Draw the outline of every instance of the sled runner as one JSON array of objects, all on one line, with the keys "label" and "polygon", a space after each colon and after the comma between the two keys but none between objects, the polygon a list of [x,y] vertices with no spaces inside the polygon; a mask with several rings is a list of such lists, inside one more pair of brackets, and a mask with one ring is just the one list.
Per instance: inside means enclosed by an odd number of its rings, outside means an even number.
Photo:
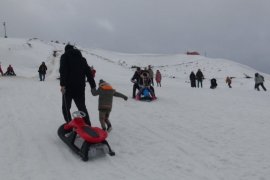
[{"label": "sled runner", "polygon": [[[89,149],[92,153],[96,153],[96,149],[102,149],[106,155],[108,153],[109,155],[114,156],[115,154],[106,140],[108,133],[97,127],[92,127],[86,124],[83,118],[85,115],[85,113],[80,111],[75,111],[77,112],[72,113],[73,118],[71,121],[60,126],[58,130],[58,135],[63,142],[69,146],[69,148],[81,157],[83,161],[88,161],[88,157]],[[83,141],[81,146],[78,146],[76,143],[78,136]]]}]

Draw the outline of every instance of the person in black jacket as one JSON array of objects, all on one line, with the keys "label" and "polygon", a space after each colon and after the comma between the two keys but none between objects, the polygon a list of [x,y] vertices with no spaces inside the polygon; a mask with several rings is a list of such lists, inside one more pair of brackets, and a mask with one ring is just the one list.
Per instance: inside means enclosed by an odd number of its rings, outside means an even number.
[{"label": "person in black jacket", "polygon": [[72,100],[74,101],[79,111],[83,111],[86,114],[85,119],[86,123],[91,126],[91,124],[87,109],[85,103],[85,88],[86,84],[85,79],[86,76],[91,88],[92,89],[96,88],[96,84],[94,79],[91,73],[90,66],[89,67],[85,58],[84,58],[79,50],[68,44],[65,48],[65,53],[61,56],[60,63],[60,70],[59,68],[60,76],[60,81],[61,91],[63,95],[62,102],[62,111],[65,121],[67,122],[71,121],[71,116],[70,111]]},{"label": "person in black jacket", "polygon": [[190,80],[192,89],[194,87],[196,87],[196,76],[194,72],[192,71],[190,75]]},{"label": "person in black jacket", "polygon": [[198,89],[200,84],[201,84],[201,89],[203,85],[202,86],[202,82],[204,78],[204,76],[200,69],[199,68],[196,74],[197,84]]},{"label": "person in black jacket", "polygon": [[139,86],[142,82],[141,75],[140,77],[141,73],[141,69],[142,68],[138,67],[137,68],[132,78],[131,77],[131,82],[135,83],[133,85],[133,90],[132,97],[135,98],[136,96],[136,88],[139,92],[140,89],[140,86]]},{"label": "person in black jacket", "polygon": [[46,72],[47,70],[47,65],[46,67],[45,62],[41,62],[43,63],[39,66],[39,71],[38,69],[40,81],[44,81],[45,79]]}]

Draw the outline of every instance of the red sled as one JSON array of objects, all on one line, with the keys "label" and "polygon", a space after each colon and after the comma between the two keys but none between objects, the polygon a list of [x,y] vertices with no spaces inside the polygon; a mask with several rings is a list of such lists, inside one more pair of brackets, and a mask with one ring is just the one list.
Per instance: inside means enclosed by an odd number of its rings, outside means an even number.
[{"label": "red sled", "polygon": [[[104,152],[109,154],[109,155],[113,156],[115,155],[106,139],[108,137],[108,133],[100,128],[96,127],[92,127],[85,123],[84,119],[83,118],[84,113],[76,111],[72,114],[78,117],[74,117],[71,121],[60,126],[58,130],[58,135],[63,142],[69,146],[72,151],[73,151],[81,157],[83,161],[87,161],[89,159],[88,155],[90,148],[92,149],[96,149],[97,147],[103,149]],[[76,142],[75,142],[78,137],[82,139],[83,141],[82,145],[80,146],[76,145]]]}]

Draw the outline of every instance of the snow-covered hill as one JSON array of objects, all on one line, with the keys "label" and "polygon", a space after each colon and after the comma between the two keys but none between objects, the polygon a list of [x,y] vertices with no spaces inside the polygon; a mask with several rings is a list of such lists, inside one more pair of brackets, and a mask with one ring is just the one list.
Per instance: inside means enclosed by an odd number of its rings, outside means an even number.
[{"label": "snow-covered hill", "polygon": [[[85,163],[72,153],[58,137],[56,132],[59,126],[64,122],[61,112],[61,96],[58,79],[59,59],[63,51],[64,45],[59,43],[49,43],[36,39],[6,39],[0,38],[0,59],[4,72],[9,64],[13,65],[14,69],[18,76],[14,77],[0,77],[0,140],[2,145],[0,149],[0,170],[1,178],[10,180],[87,179],[104,179],[152,180],[162,179],[176,180],[180,179],[191,180],[228,180],[265,180],[270,178],[270,156],[268,152],[270,148],[269,133],[270,126],[269,117],[270,96],[268,91],[254,91],[254,78],[246,79],[245,75],[253,77],[256,70],[228,60],[207,58],[202,56],[151,54],[126,54],[101,50],[81,49],[89,64],[94,66],[97,71],[96,82],[101,78],[111,83],[114,88],[130,97],[127,102],[115,97],[111,118],[113,129],[109,136],[108,140],[116,153],[116,157],[102,156],[94,157]],[[131,98],[132,86],[130,79],[134,72],[131,66],[139,66],[144,67],[151,64],[155,70],[159,69],[164,76],[161,88],[155,87],[158,100],[150,103],[136,101]],[[97,98],[92,96],[88,85],[86,91],[86,102],[93,126],[99,126],[97,104]],[[191,71],[196,71],[200,68],[206,77],[203,88],[191,89],[188,78]],[[37,70],[43,60],[48,65],[48,74],[45,82],[39,82]],[[218,88],[214,90],[209,89],[209,79],[215,77],[218,82]],[[232,83],[233,88],[229,89],[225,83],[225,76],[235,77]],[[270,88],[270,75],[262,73],[266,80],[265,84],[266,88]],[[73,104],[72,111],[77,110]],[[56,57],[52,56],[55,50]]]}]

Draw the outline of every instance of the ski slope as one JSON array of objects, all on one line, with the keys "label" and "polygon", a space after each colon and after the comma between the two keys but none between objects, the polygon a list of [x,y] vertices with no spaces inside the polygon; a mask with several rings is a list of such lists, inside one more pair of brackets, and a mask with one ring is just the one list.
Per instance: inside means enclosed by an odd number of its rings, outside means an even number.
[{"label": "ski slope", "polygon": [[[110,118],[113,128],[107,139],[116,153],[115,157],[100,155],[90,158],[89,162],[84,162],[65,145],[57,136],[57,129],[64,122],[61,110],[61,96],[58,78],[59,58],[63,52],[64,44],[49,43],[36,39],[6,39],[0,38],[0,60],[4,72],[8,65],[12,64],[17,75],[16,77],[0,77],[0,140],[1,144],[0,153],[0,171],[1,179],[12,180],[56,180],[60,179],[73,180],[82,180],[86,179],[105,180],[111,179],[124,180],[180,180],[266,180],[270,178],[270,131],[269,111],[270,99],[269,91],[254,91],[254,78],[248,79],[243,74],[253,77],[256,70],[246,66],[224,59],[213,59],[201,56],[150,54],[127,54],[102,50],[88,49],[82,49],[83,54],[86,58],[89,64],[94,66],[97,71],[96,78],[97,83],[101,78],[109,82],[115,89],[129,97],[128,101],[118,98],[114,98],[114,104]],[[162,87],[155,87],[158,100],[150,103],[137,101],[131,98],[132,86],[130,79],[135,71],[129,67],[135,65],[144,67],[151,64],[155,72],[158,68],[163,75]],[[98,118],[97,98],[91,95],[89,85],[86,86],[86,103],[90,116],[91,121],[94,126],[100,126]],[[191,89],[189,82],[189,75],[191,71],[196,72],[199,67],[206,77],[203,88]],[[48,73],[44,82],[39,82],[37,70],[43,60],[48,67]],[[217,78],[218,87],[214,90],[210,89],[209,79]],[[232,87],[230,90],[225,83],[226,76],[236,77],[232,80]],[[270,89],[270,75],[262,73],[266,79],[265,87]],[[53,51],[57,51],[57,57],[52,56]],[[72,111],[77,110],[73,103]]]}]

